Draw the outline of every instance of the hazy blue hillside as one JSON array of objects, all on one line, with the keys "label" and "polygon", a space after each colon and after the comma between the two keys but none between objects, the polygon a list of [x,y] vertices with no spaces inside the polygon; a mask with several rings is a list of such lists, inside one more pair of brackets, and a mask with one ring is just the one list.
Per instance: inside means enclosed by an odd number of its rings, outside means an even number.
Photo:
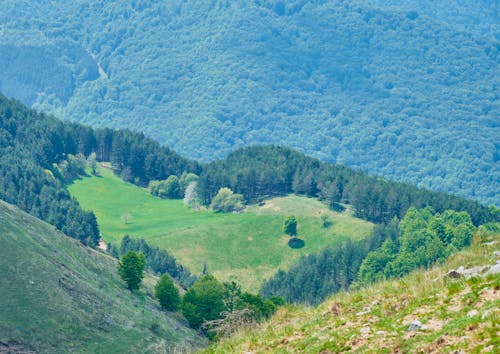
[{"label": "hazy blue hillside", "polygon": [[370,172],[436,189],[456,193],[500,206],[500,99],[500,44],[498,40],[498,2],[493,0],[471,1],[465,0],[451,6],[447,1],[426,1],[412,7],[412,2],[378,1],[179,1],[160,2],[76,0],[70,3],[60,0],[34,2],[3,0],[0,22],[0,91],[66,118],[100,126],[125,127],[140,130],[189,157],[207,160],[221,157],[240,146],[258,143],[277,143],[295,147],[322,159],[361,168]]}]

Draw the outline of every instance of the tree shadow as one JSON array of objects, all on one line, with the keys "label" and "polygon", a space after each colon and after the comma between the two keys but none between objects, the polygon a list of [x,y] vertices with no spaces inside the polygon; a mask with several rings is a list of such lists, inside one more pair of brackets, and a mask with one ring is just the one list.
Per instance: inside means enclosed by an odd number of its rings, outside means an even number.
[{"label": "tree shadow", "polygon": [[293,249],[299,249],[304,247],[305,245],[305,241],[301,239],[296,237],[292,237],[288,242],[288,246]]}]

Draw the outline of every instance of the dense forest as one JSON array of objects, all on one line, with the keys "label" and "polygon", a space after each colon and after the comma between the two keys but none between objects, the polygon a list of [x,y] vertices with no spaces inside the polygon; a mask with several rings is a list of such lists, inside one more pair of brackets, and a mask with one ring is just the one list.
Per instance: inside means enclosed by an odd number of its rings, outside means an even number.
[{"label": "dense forest", "polygon": [[394,217],[403,218],[409,207],[423,208],[430,205],[437,211],[442,212],[448,209],[468,212],[476,225],[495,220],[497,217],[491,209],[479,203],[448,194],[430,191],[408,184],[393,182],[342,166],[328,164],[287,148],[275,146],[240,148],[225,159],[205,165],[198,181],[198,193],[204,203],[208,204],[221,187],[229,187],[235,192],[243,195],[247,202],[253,202],[266,197],[292,193],[322,198],[332,209],[342,208],[341,203],[349,203],[354,207],[355,215],[363,219],[379,223],[387,223]]},{"label": "dense forest", "polygon": [[499,3],[494,0],[464,0],[452,7],[448,1],[315,0],[193,1],[175,0],[170,2],[110,0],[91,3],[87,0],[38,2],[6,0],[2,2],[0,40],[0,90],[9,96],[61,117],[101,127],[126,128],[142,132],[188,157],[205,161],[218,159],[243,146],[258,144],[276,144],[293,147],[324,161],[339,163],[389,178],[460,195],[498,206],[500,185],[499,105]]},{"label": "dense forest", "polygon": [[72,166],[94,153],[99,160],[112,160],[115,168],[125,178],[139,184],[146,183],[151,179],[163,179],[172,174],[180,174],[184,171],[199,172],[200,167],[197,163],[186,160],[143,135],[124,131],[115,131],[108,129],[95,130],[73,123],[64,123],[51,116],[28,109],[20,103],[0,95],[0,198],[17,206],[35,216],[50,223],[63,232],[91,246],[95,246],[99,240],[99,232],[95,216],[92,212],[83,211],[65,188],[66,172],[73,170]]}]

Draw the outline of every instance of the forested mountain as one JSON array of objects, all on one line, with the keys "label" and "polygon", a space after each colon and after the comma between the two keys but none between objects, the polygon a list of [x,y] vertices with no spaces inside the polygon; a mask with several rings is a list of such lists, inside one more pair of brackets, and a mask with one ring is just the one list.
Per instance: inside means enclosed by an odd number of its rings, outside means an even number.
[{"label": "forested mountain", "polygon": [[0,94],[0,199],[16,205],[33,215],[50,223],[63,232],[91,246],[96,246],[100,237],[95,215],[91,212],[83,211],[78,204],[70,195],[65,186],[68,178],[73,178],[84,172],[82,165],[93,152],[96,159],[112,161],[115,169],[123,178],[131,180],[138,184],[146,184],[152,179],[163,179],[172,174],[180,174],[185,171],[199,172],[199,165],[195,162],[185,160],[175,153],[142,135],[125,130],[117,131],[106,129],[96,130],[73,123],[62,122],[54,117],[33,111],[17,101],[8,99]]},{"label": "forested mountain", "polygon": [[251,1],[123,1],[54,0],[39,2],[4,0],[0,17],[0,90],[31,105],[62,117],[98,126],[125,127],[141,131],[186,156],[208,160],[219,158],[244,145],[272,143],[294,147],[318,158],[360,168],[379,175],[473,198],[486,203],[500,205],[500,167],[499,123],[500,51],[498,23],[499,4],[496,0],[464,1],[452,5],[447,1],[343,1],[339,0]]}]

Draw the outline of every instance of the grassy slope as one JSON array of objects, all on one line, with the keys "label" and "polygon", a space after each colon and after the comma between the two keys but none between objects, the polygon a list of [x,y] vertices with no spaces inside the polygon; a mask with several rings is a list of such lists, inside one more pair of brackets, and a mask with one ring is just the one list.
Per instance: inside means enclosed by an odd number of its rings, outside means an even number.
[{"label": "grassy slope", "polygon": [[[328,211],[319,201],[293,196],[274,199],[262,207],[253,206],[241,214],[216,214],[209,211],[194,211],[184,206],[181,200],[165,200],[151,196],[148,192],[136,186],[123,182],[108,170],[100,169],[101,177],[85,177],[76,181],[69,187],[70,191],[79,201],[84,208],[93,210],[96,214],[104,239],[109,242],[118,242],[126,234],[144,238],[149,242],[171,252],[193,272],[200,273],[204,261],[208,266],[208,270],[223,280],[233,279],[239,281],[245,288],[255,290],[263,279],[270,276],[280,268],[286,268],[300,255],[318,250],[350,237],[357,239],[368,235],[373,225],[347,215]],[[293,250],[287,246],[288,237],[282,234],[282,223],[285,215],[294,213],[298,219],[300,236],[305,240],[305,247],[299,250]],[[333,223],[328,229],[321,228],[320,212],[326,212]],[[126,225],[119,217],[126,212],[131,213],[131,218]]]},{"label": "grassy slope", "polygon": [[[28,215],[16,208],[0,201],[0,273],[2,277],[0,289],[0,352],[6,349],[7,344],[11,350],[31,350],[54,353],[77,352],[100,353],[151,352],[159,348],[189,348],[204,342],[195,333],[186,327],[175,315],[162,313],[147,294],[151,292],[154,279],[145,279],[146,286],[141,293],[133,294],[127,291],[116,273],[116,260],[83,246],[76,241],[56,232],[53,227]],[[160,327],[153,333],[150,328],[154,322]]]},{"label": "grassy slope", "polygon": [[[316,309],[290,306],[282,309],[268,322],[251,331],[244,331],[209,348],[206,352],[213,353],[236,352],[259,353],[269,352],[326,353],[343,351],[388,353],[393,352],[495,352],[500,346],[499,332],[500,328],[500,275],[491,275],[485,278],[469,280],[460,279],[452,280],[444,276],[449,269],[455,269],[459,266],[492,265],[497,260],[492,251],[500,249],[500,235],[496,235],[496,245],[490,246],[484,245],[484,239],[476,241],[475,245],[453,257],[443,266],[436,267],[428,271],[418,271],[399,280],[386,281],[349,293],[341,293],[334,296]],[[417,319],[424,325],[417,331],[408,332],[408,324]]]}]

